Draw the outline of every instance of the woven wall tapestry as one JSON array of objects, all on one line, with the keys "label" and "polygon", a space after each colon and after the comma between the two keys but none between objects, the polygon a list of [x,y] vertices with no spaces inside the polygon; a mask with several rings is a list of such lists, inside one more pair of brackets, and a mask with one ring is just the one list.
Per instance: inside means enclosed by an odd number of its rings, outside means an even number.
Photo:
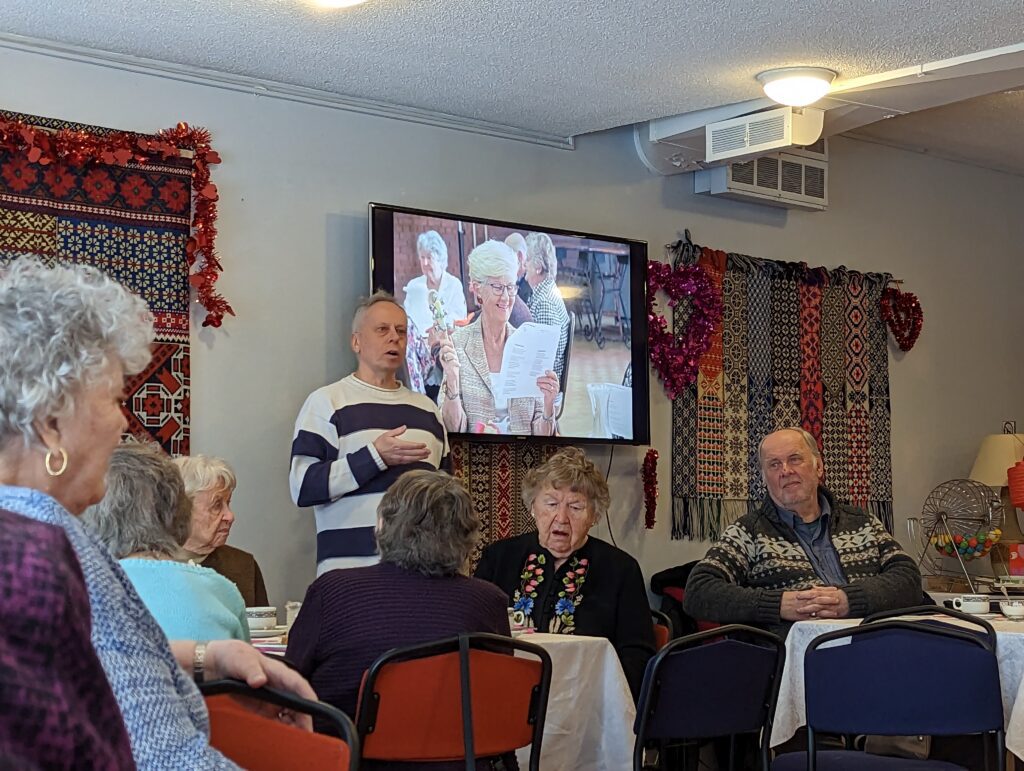
[{"label": "woven wall tapestry", "polygon": [[[129,379],[125,411],[130,435],[148,435],[171,454],[189,454],[189,317],[190,261],[187,249],[191,234],[193,160],[170,147],[165,138],[132,136],[133,140],[165,146],[167,153],[140,163],[133,152],[103,161],[56,152],[44,159],[31,145],[34,137],[64,137],[96,146],[97,138],[126,136],[111,130],[4,112],[0,113],[6,132],[0,145],[0,266],[28,254],[47,264],[74,263],[95,266],[144,299],[154,315],[156,336],[151,362],[144,371]],[[55,132],[82,132],[74,136]]]},{"label": "woven wall tapestry", "polygon": [[523,478],[528,471],[546,461],[559,447],[549,445],[523,444],[453,442],[451,448],[452,473],[464,483],[483,522],[482,537],[471,559],[474,566],[478,560],[481,549],[492,542],[524,533],[535,529],[534,523],[522,501],[521,495]]},{"label": "woven wall tapestry", "polygon": [[[893,531],[887,331],[878,305],[890,274],[855,272],[842,267],[833,271],[712,250],[683,241],[668,247],[669,256],[676,264],[701,264],[723,295],[723,320],[700,364],[697,381],[676,396],[672,411],[673,539],[716,539],[727,524],[760,504],[766,493],[757,456],[758,443],[767,433],[788,426],[801,426],[815,437],[824,460],[825,483],[840,501],[863,507]],[[687,324],[687,309],[677,305],[672,322],[679,335]]]}]

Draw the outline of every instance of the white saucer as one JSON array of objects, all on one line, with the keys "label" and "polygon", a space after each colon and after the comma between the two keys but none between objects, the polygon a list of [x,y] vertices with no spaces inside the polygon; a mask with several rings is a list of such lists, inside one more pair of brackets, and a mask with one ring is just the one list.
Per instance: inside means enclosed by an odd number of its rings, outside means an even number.
[{"label": "white saucer", "polygon": [[287,631],[287,626],[278,626],[268,629],[250,629],[250,639],[257,639],[283,636]]}]

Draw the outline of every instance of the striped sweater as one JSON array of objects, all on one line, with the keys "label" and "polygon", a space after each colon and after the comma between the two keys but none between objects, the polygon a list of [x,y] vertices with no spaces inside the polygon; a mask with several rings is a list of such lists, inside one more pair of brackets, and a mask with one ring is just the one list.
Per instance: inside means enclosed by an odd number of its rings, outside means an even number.
[{"label": "striped sweater", "polygon": [[[374,530],[377,506],[384,493],[401,474],[414,468],[437,469],[448,452],[447,440],[437,406],[426,396],[405,388],[385,389],[372,386],[351,375],[313,392],[307,399],[296,420],[289,477],[292,499],[300,507],[313,507],[316,520],[318,576],[331,569],[364,566],[378,562]],[[431,456],[425,461],[388,468],[372,442],[384,432],[403,425],[408,427],[403,439],[427,444]]]},{"label": "striped sweater", "polygon": [[[760,509],[744,516],[728,527],[691,573],[687,582],[684,609],[694,618],[725,623],[745,623],[763,627],[784,636],[792,623],[779,618],[783,592],[824,585],[792,529],[783,522],[770,498],[766,498]],[[829,534],[847,579],[847,584],[840,587],[849,599],[850,617],[861,617],[879,611],[920,604],[922,596],[921,576],[917,566],[877,519],[854,507],[837,503],[823,486],[818,491],[827,498],[831,507]]]}]

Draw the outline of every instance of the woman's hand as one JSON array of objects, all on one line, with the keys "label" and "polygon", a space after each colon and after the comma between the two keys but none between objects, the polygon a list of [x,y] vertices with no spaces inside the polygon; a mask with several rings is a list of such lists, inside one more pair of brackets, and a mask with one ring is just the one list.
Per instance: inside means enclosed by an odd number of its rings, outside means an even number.
[{"label": "woman's hand", "polygon": [[547,370],[544,374],[537,378],[536,384],[541,391],[543,399],[543,418],[550,419],[554,417],[554,401],[559,392],[559,380],[556,374],[552,370]]},{"label": "woman's hand", "polygon": [[461,392],[460,381],[460,363],[454,346],[450,336],[446,334],[442,338],[438,358],[444,374],[443,384],[446,398],[453,398]]},{"label": "woman's hand", "polygon": [[[317,700],[316,694],[304,677],[283,663],[265,656],[250,645],[238,640],[218,640],[207,643],[205,666],[205,676],[207,680],[230,678],[245,681],[250,687],[257,688],[266,686],[289,692],[304,699]],[[310,716],[298,713],[258,700],[246,699],[241,701],[253,711],[306,730],[312,731],[312,720]]]}]

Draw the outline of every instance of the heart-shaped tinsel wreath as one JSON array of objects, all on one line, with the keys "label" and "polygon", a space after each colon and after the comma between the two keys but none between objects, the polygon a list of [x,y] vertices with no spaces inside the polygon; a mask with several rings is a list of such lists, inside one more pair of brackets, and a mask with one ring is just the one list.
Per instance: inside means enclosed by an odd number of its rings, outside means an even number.
[{"label": "heart-shaped tinsel wreath", "polygon": [[916,295],[908,292],[904,293],[893,287],[888,287],[883,291],[880,303],[880,309],[882,317],[889,327],[900,349],[905,352],[911,350],[917,340],[923,325],[923,311]]},{"label": "heart-shaped tinsel wreath", "polygon": [[[661,378],[669,399],[674,399],[678,393],[696,380],[700,358],[709,347],[713,330],[722,318],[722,302],[711,281],[700,265],[678,265],[674,267],[666,263],[648,261],[647,298],[651,364]],[[668,306],[674,309],[680,301],[690,297],[691,310],[685,332],[680,339],[672,332],[665,317],[654,311],[655,297],[659,290],[664,290],[669,298]]]}]

